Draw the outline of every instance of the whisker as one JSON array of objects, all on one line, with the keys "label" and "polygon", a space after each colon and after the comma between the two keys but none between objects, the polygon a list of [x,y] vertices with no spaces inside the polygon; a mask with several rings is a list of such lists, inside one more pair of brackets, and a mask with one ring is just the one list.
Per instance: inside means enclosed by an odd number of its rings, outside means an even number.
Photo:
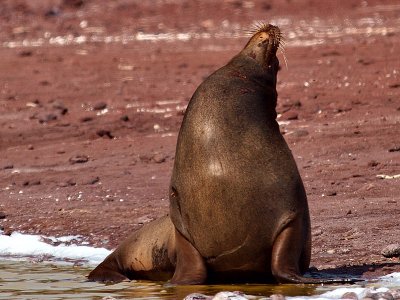
[{"label": "whisker", "polygon": [[288,69],[288,62],[284,51],[280,48],[279,49],[282,54],[285,64],[287,71]]}]

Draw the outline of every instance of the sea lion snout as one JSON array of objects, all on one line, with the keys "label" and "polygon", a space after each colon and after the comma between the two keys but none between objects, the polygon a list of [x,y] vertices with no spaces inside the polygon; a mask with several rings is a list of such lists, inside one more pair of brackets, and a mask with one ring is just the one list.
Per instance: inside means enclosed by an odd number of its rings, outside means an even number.
[{"label": "sea lion snout", "polygon": [[273,67],[277,69],[279,63],[276,57],[276,53],[279,47],[281,39],[281,33],[280,29],[276,26],[269,24],[263,24],[256,29],[256,31],[245,47],[242,51],[242,53],[256,60],[264,67],[268,68]]}]

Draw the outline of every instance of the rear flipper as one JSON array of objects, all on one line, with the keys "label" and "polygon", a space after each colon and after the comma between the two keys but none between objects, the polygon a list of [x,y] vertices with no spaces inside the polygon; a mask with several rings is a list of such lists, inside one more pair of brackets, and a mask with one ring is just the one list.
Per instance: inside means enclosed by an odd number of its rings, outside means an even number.
[{"label": "rear flipper", "polygon": [[128,238],[118,246],[116,250],[112,253],[88,275],[88,279],[92,281],[109,282],[118,282],[130,279],[139,279],[166,280],[170,278],[174,270],[175,260],[176,255],[175,248],[175,229],[169,217],[165,216],[146,225],[137,231],[128,236]]},{"label": "rear flipper", "polygon": [[93,270],[92,270],[88,276],[88,280],[106,283],[116,283],[129,280],[128,278],[119,271],[117,266],[114,266],[114,264],[106,259]]}]

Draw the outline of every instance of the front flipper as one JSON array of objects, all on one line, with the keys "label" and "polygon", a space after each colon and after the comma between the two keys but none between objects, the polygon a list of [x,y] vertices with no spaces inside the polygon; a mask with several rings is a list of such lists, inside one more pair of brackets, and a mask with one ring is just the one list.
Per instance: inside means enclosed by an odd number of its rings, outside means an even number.
[{"label": "front flipper", "polygon": [[184,237],[175,228],[176,258],[176,267],[175,272],[171,280],[171,283],[176,284],[201,284],[205,282],[207,276],[207,272],[205,264],[203,259],[200,254],[194,246]]},{"label": "front flipper", "polygon": [[304,225],[304,221],[297,217],[284,228],[277,237],[274,243],[272,251],[271,270],[273,275],[278,283],[294,283],[315,284],[319,284],[323,283],[330,284],[354,283],[363,280],[355,278],[313,278],[305,277],[302,275],[308,268],[310,260],[311,250],[311,239],[309,230],[307,230],[308,224]]}]

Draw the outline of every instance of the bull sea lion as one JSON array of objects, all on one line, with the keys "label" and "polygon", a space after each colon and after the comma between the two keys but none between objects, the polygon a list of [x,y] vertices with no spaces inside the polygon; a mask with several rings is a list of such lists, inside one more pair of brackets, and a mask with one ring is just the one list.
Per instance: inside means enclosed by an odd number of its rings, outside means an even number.
[{"label": "bull sea lion", "polygon": [[118,281],[128,278],[153,278],[159,276],[172,276],[171,283],[182,284],[201,284],[207,282],[230,281],[297,283],[316,283],[322,280],[302,277],[303,273],[308,269],[311,252],[310,218],[305,190],[292,154],[280,132],[276,119],[276,108],[277,97],[276,86],[279,63],[276,53],[280,43],[281,33],[277,26],[263,24],[253,35],[243,50],[224,66],[208,77],[198,88],[191,99],[186,111],[178,137],[175,160],[170,187],[170,215],[146,225],[140,230],[134,233],[88,275],[90,280],[105,281]]}]

